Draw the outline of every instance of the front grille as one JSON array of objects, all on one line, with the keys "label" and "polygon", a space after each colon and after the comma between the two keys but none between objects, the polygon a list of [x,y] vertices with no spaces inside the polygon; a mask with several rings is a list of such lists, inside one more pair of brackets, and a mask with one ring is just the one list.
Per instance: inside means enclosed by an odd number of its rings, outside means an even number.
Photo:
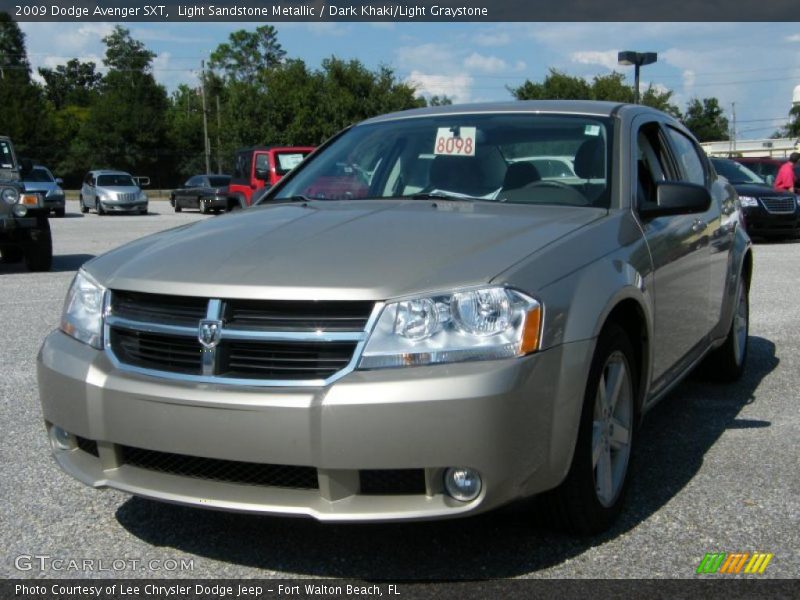
[{"label": "front grille", "polygon": [[157,472],[199,479],[245,485],[314,490],[318,488],[317,470],[313,467],[265,464],[199,457],[155,451],[125,446],[120,446],[122,463],[131,466]]},{"label": "front grille", "polygon": [[360,481],[360,493],[364,495],[414,495],[426,493],[424,469],[396,469],[394,470],[363,470],[359,471]]},{"label": "front grille", "polygon": [[[160,373],[171,373],[192,377],[212,378],[222,383],[245,379],[247,384],[278,382],[282,385],[301,385],[326,381],[348,368],[365,333],[375,303],[356,301],[304,301],[240,300],[181,297],[123,291],[112,291],[107,320],[109,349],[119,364]],[[202,340],[210,346],[204,349],[199,339],[201,320],[218,321],[218,338]],[[208,334],[207,326],[202,333]]]},{"label": "front grille", "polygon": [[364,329],[374,305],[372,302],[347,301],[307,301],[301,302],[283,301],[226,300],[225,305],[226,326],[237,329],[284,331],[360,331]]},{"label": "front grille", "polygon": [[110,342],[112,350],[120,361],[137,367],[161,370],[177,373],[192,374],[201,374],[202,368],[202,348],[196,339],[180,336],[149,333],[118,328],[111,328],[110,333]]},{"label": "front grille", "polygon": [[117,193],[117,200],[121,202],[133,202],[137,200],[138,194],[134,193]]},{"label": "front grille", "polygon": [[297,379],[326,379],[349,364],[356,347],[356,342],[339,342],[335,343],[317,342],[294,342],[288,343],[264,341],[231,341],[222,343],[219,356],[219,372],[221,376],[235,378],[276,379],[292,380]]},{"label": "front grille", "polygon": [[760,199],[767,211],[771,213],[780,214],[794,213],[796,206],[796,201],[794,197],[763,197]]}]

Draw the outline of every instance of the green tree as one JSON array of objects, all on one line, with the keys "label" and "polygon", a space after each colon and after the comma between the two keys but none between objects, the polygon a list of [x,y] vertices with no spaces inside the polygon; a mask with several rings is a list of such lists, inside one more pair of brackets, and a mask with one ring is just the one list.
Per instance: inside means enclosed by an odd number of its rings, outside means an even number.
[{"label": "green tree", "polygon": [[74,57],[64,65],[59,65],[53,69],[39,67],[38,72],[46,82],[45,92],[48,99],[57,110],[61,109],[68,105],[89,106],[96,97],[102,77],[96,70],[95,62],[82,62]]},{"label": "green tree", "polygon": [[792,106],[789,112],[789,120],[786,125],[775,132],[772,137],[774,138],[789,137],[800,137],[800,104]]},{"label": "green tree", "polygon": [[507,88],[517,100],[571,99],[592,99],[591,85],[582,78],[570,76],[551,67],[543,82],[537,83],[527,80],[517,88]]},{"label": "green tree", "polygon": [[168,148],[172,154],[172,161],[178,173],[184,177],[205,172],[202,104],[198,90],[182,83],[172,94],[169,101],[169,107],[166,115]]},{"label": "green tree", "polygon": [[258,26],[254,31],[239,30],[230,34],[228,42],[220,44],[210,56],[209,66],[213,69],[222,70],[227,78],[236,81],[252,81],[261,71],[271,69],[281,64],[286,54],[277,39],[277,30],[271,25]]},{"label": "green tree", "polygon": [[111,34],[101,39],[106,46],[105,57],[103,61],[104,65],[118,72],[127,71],[142,73],[150,72],[152,65],[152,60],[156,57],[155,53],[147,49],[143,42],[131,38],[129,30],[117,24]]},{"label": "green tree", "polygon": [[684,123],[700,142],[713,141],[724,141],[729,139],[729,123],[716,97],[699,99],[695,97],[689,101],[683,119]]},{"label": "green tree", "polygon": [[51,135],[52,131],[52,121],[40,87],[32,81],[30,68],[25,45],[25,35],[7,13],[0,13],[0,126],[2,133],[12,137],[19,155],[50,164],[54,153]]},{"label": "green tree", "polygon": [[453,104],[452,99],[445,95],[432,95],[428,100],[428,106],[447,106]]}]

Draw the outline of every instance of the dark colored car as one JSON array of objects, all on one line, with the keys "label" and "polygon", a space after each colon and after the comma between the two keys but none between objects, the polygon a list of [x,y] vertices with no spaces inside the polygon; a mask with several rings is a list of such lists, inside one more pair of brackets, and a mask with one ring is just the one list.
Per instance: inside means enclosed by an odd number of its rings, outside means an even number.
[{"label": "dark colored car", "polygon": [[39,194],[43,197],[45,206],[48,210],[53,212],[57,217],[64,217],[65,213],[65,195],[61,186],[63,183],[62,179],[54,177],[50,170],[41,165],[34,165],[32,169],[24,176],[23,184],[26,192],[30,192]]},{"label": "dark colored car", "polygon": [[231,197],[236,199],[241,207],[249,206],[262,196],[261,190],[268,189],[275,184],[286,174],[299,164],[313,151],[314,147],[258,147],[244,148],[237,150],[235,160],[235,167],[229,190]]},{"label": "dark colored car", "polygon": [[[782,159],[770,157],[736,157],[731,159],[743,165],[761,177],[768,185],[772,186],[777,176],[778,170],[787,161],[786,157]],[[800,181],[800,167],[795,166],[795,179]]]},{"label": "dark colored car", "polygon": [[738,193],[747,232],[752,236],[776,237],[781,236],[797,236],[800,232],[800,207],[797,196],[791,192],[775,190],[758,175],[738,161],[720,158],[711,158],[711,162],[718,174],[726,178]]},{"label": "dark colored car", "polygon": [[231,203],[228,192],[228,187],[231,179],[230,175],[212,175],[197,175],[188,179],[183,186],[174,190],[170,196],[170,201],[176,212],[180,212],[184,208],[198,209],[203,214],[231,209]]}]

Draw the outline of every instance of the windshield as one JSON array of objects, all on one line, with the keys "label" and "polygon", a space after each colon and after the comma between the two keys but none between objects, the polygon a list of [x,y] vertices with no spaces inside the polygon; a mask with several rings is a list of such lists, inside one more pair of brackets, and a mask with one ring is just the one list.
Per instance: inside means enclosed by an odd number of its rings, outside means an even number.
[{"label": "windshield", "polygon": [[211,187],[224,187],[229,185],[230,181],[230,176],[209,176],[209,182]]},{"label": "windshield", "polygon": [[446,196],[512,203],[607,207],[609,203],[609,155],[611,128],[609,119],[573,115],[512,114],[501,113],[440,115],[405,119],[356,126],[344,134],[288,182],[273,199],[302,196],[311,199],[354,199]]},{"label": "windshield", "polygon": [[53,182],[54,180],[52,176],[49,171],[43,168],[36,167],[29,172],[25,178],[25,181],[30,182]]},{"label": "windshield", "polygon": [[718,159],[714,159],[712,162],[717,173],[723,176],[732,184],[745,184],[749,183],[756,184],[765,184],[766,182],[758,175],[743,165],[732,160]]},{"label": "windshield", "polygon": [[129,187],[138,187],[130,175],[120,174],[111,174],[109,175],[99,175],[97,178],[97,186],[106,186]]}]

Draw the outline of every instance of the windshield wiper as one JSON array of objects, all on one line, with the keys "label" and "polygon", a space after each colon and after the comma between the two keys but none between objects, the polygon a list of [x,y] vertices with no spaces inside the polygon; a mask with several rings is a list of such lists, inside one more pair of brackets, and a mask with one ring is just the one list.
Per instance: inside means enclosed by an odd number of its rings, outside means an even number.
[{"label": "windshield wiper", "polygon": [[454,194],[448,194],[444,192],[424,192],[398,197],[401,199],[428,200],[468,201],[472,201],[485,200],[487,199],[469,196],[465,196]]}]

